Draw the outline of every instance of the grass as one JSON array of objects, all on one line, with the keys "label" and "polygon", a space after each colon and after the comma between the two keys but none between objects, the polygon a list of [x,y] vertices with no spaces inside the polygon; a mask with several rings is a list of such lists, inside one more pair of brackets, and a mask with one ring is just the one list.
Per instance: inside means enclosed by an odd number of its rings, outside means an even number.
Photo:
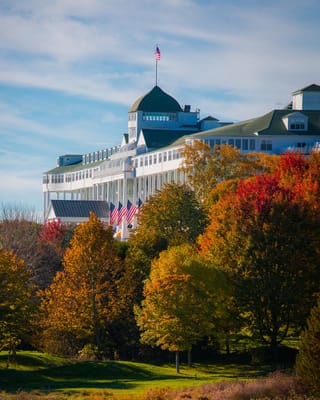
[{"label": "grass", "polygon": [[56,392],[74,394],[83,392],[102,391],[107,391],[111,394],[125,396],[140,395],[148,390],[155,388],[169,388],[176,389],[190,387],[196,387],[208,383],[217,382],[222,380],[251,379],[265,375],[270,372],[270,368],[264,367],[256,367],[246,364],[228,364],[224,363],[210,364],[194,364],[192,368],[182,365],[180,374],[176,373],[173,364],[160,366],[135,362],[114,361],[96,362],[87,361],[75,362],[61,358],[37,352],[25,352],[17,353],[16,364],[10,364],[9,368],[6,368],[7,354],[0,351],[0,390],[7,393],[30,392],[52,393]]}]

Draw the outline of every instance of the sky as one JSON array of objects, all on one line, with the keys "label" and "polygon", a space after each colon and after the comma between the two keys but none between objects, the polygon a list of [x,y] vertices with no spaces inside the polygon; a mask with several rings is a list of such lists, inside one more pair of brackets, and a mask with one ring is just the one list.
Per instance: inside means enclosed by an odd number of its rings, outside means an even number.
[{"label": "sky", "polygon": [[151,90],[155,83],[155,46],[159,46],[162,58],[158,63],[158,85],[182,105],[190,104],[192,110],[200,109],[201,117],[214,116],[222,121],[235,122],[260,116],[274,109],[284,107],[291,101],[292,92],[314,83],[320,85],[320,1],[314,0],[160,0],[0,0],[0,205],[5,208],[20,207],[41,213],[43,207],[42,173],[55,167],[57,156],[67,154],[83,154],[119,144],[127,128],[128,111],[136,99]]}]

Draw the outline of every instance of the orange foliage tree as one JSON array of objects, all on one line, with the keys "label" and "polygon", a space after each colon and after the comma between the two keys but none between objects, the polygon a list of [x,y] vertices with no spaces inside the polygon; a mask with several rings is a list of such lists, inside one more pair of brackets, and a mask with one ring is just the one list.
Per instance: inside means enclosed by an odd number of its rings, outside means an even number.
[{"label": "orange foliage tree", "polygon": [[117,255],[117,251],[114,241],[111,226],[106,227],[92,212],[88,221],[76,226],[70,247],[66,251],[63,261],[64,269],[57,273],[50,287],[41,293],[42,297],[41,306],[43,313],[42,325],[44,329],[43,338],[50,338],[71,338],[75,344],[75,349],[71,347],[71,351],[80,350],[76,347],[82,344],[90,344],[96,348],[98,352],[105,351],[108,341],[108,327],[117,315],[117,285],[122,273],[122,265]]}]

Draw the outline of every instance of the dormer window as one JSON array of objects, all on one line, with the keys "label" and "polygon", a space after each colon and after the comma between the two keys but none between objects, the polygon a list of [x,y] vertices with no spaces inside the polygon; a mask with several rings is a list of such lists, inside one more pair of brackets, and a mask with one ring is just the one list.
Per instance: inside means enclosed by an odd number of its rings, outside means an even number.
[{"label": "dormer window", "polygon": [[305,126],[304,121],[298,121],[290,123],[290,130],[305,130]]},{"label": "dormer window", "polygon": [[293,112],[295,113],[288,114],[282,118],[282,120],[287,130],[292,131],[304,131],[308,130],[308,117],[305,115],[299,112]]}]

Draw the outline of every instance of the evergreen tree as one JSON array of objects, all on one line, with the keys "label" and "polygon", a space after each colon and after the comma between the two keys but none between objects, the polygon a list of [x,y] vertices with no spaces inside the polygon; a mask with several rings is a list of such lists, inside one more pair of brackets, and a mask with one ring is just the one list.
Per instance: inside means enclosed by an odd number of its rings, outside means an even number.
[{"label": "evergreen tree", "polygon": [[310,316],[307,321],[307,326],[301,336],[301,340],[296,363],[296,372],[305,384],[307,384],[315,394],[320,394],[320,298],[319,298],[316,306],[311,311]]}]

